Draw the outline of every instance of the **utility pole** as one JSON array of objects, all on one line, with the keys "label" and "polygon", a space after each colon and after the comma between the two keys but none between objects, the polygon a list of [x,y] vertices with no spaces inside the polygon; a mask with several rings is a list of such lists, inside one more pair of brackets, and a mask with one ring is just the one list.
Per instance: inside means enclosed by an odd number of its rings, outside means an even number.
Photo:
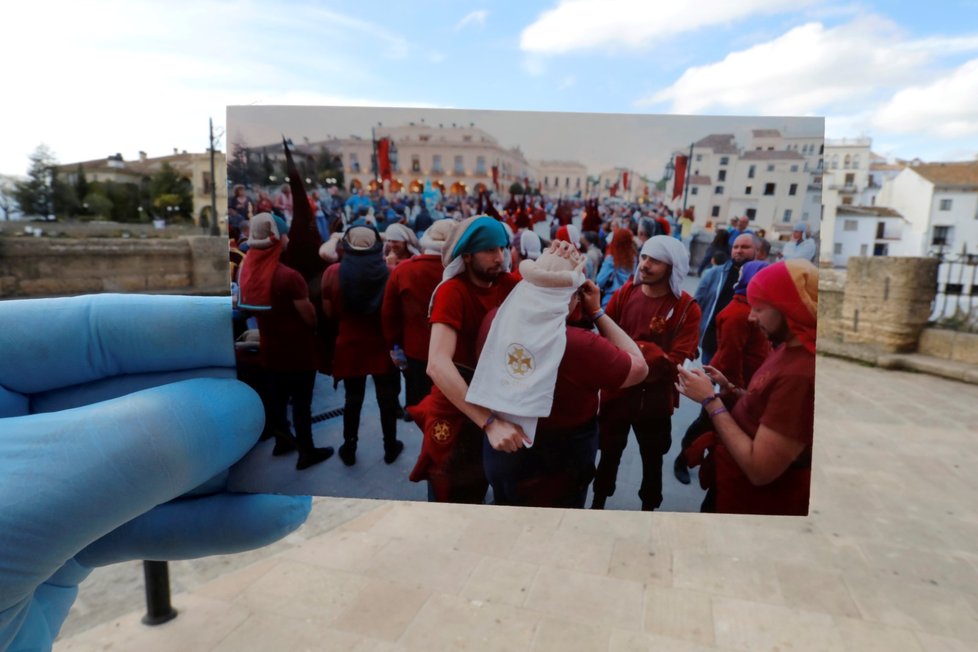
[{"label": "utility pole", "polygon": [[686,175],[684,181],[683,212],[685,213],[687,206],[687,201],[692,172],[693,156],[693,144],[691,142],[687,163]]},{"label": "utility pole", "polygon": [[213,123],[212,117],[209,121],[210,135],[209,139],[210,145],[210,184],[211,206],[211,216],[210,235],[215,236],[220,236],[220,228],[218,223],[218,219],[216,195],[215,160],[215,153]]}]

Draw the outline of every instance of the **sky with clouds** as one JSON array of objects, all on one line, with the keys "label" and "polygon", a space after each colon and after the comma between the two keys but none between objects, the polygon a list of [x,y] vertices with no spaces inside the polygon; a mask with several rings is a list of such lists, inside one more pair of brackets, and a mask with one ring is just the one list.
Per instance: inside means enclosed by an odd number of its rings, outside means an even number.
[{"label": "sky with clouds", "polygon": [[657,114],[825,116],[827,137],[871,136],[874,150],[884,156],[933,160],[966,160],[978,154],[978,0],[917,1],[725,0],[547,0],[540,2],[421,0],[409,3],[290,0],[274,2],[212,0],[47,2],[40,0],[6,6],[0,52],[4,65],[3,118],[0,122],[0,174],[24,174],[35,146],[45,142],[62,162],[94,159],[118,152],[130,160],[140,149],[155,157],[179,149],[206,151],[209,116],[222,133],[227,105],[273,104],[434,107]]}]

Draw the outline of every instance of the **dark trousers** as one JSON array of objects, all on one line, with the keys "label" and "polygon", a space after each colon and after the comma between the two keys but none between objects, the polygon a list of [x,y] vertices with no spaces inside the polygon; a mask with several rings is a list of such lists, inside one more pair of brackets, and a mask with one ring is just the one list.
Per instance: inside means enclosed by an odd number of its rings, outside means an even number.
[{"label": "dark trousers", "polygon": [[594,475],[594,465],[598,447],[597,419],[592,419],[588,423],[573,430],[549,433],[538,432],[533,446],[510,453],[493,449],[487,437],[483,437],[483,467],[493,491],[494,504],[539,507],[584,508],[586,500],[587,489]]},{"label": "dark trousers", "polygon": [[[400,385],[398,372],[392,372],[387,374],[373,375],[376,399],[380,410],[381,425],[385,447],[396,441],[397,410],[399,406],[398,399]],[[345,394],[345,402],[343,420],[343,428],[344,442],[355,446],[358,440],[360,417],[366,389],[366,376],[343,379]]]},{"label": "dark trousers", "polygon": [[643,475],[639,496],[642,501],[642,510],[650,510],[660,507],[662,500],[662,459],[671,446],[671,416],[663,416],[642,419],[633,422],[620,420],[602,419],[600,426],[600,446],[601,454],[594,482],[594,492],[596,496],[613,496],[615,491],[617,474],[622,454],[626,446],[629,430],[634,429],[642,461]]},{"label": "dark trousers", "polygon": [[405,407],[413,406],[419,403],[430,393],[433,384],[426,371],[427,361],[407,357],[407,368],[404,372],[405,382]]},{"label": "dark trousers", "polygon": [[272,428],[276,438],[288,435],[289,424],[287,415],[289,400],[292,404],[292,421],[295,429],[296,445],[300,453],[309,452],[313,447],[311,404],[316,375],[315,369],[307,371],[283,372],[269,372],[268,377],[268,385],[265,393],[266,401],[266,427]]}]

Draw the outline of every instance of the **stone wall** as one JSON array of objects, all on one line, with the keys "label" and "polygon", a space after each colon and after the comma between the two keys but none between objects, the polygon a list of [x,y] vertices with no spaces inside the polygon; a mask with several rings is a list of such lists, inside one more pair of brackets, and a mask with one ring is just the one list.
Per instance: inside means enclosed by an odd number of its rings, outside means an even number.
[{"label": "stone wall", "polygon": [[842,341],[847,344],[870,345],[882,351],[895,353],[915,351],[922,331],[929,319],[937,278],[938,260],[930,258],[891,257],[851,257],[848,262],[841,316]]},{"label": "stone wall", "polygon": [[107,292],[227,294],[229,283],[227,242],[223,237],[191,236],[171,239],[156,238],[148,239],[98,238],[87,239],[11,237],[0,238],[0,298],[19,298],[61,296]]},{"label": "stone wall", "polygon": [[962,332],[933,328],[925,328],[921,334],[919,345],[919,353],[934,357],[978,366],[978,334]]},{"label": "stone wall", "polygon": [[819,272],[818,319],[818,338],[819,342],[830,339],[838,341],[842,340],[844,328],[842,321],[842,310],[846,278],[846,270],[840,270],[821,268]]}]

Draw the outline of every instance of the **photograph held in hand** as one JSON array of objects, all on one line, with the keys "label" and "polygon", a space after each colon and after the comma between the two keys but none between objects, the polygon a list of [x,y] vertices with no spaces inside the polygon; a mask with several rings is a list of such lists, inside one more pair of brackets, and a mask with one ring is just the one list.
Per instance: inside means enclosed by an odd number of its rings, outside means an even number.
[{"label": "photograph held in hand", "polygon": [[260,393],[266,410],[266,427],[252,451],[231,471],[230,488],[239,491],[521,506],[798,515],[808,513],[814,407],[814,354],[818,269],[802,256],[778,261],[782,249],[798,250],[797,235],[817,252],[820,205],[822,118],[790,118],[573,114],[465,110],[247,106],[228,108],[228,179],[238,203],[249,208],[234,222],[232,249],[241,252],[232,288],[239,376]]}]

